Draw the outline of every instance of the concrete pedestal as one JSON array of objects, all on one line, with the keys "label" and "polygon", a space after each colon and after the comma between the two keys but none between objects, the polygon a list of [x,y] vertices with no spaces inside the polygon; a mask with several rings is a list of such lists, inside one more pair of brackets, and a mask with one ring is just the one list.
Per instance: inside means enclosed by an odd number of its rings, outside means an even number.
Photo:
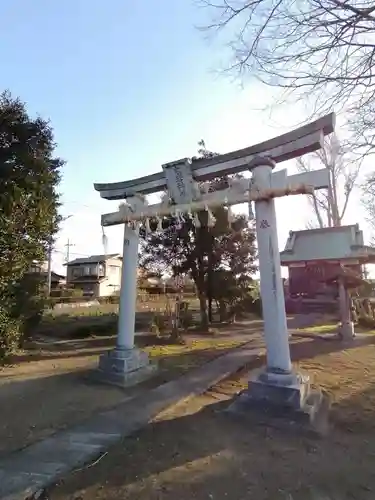
[{"label": "concrete pedestal", "polygon": [[304,406],[306,400],[310,393],[310,385],[309,378],[300,374],[290,373],[281,373],[269,372],[263,369],[256,372],[250,378],[246,395],[249,401],[253,401],[254,404],[268,406],[276,405],[282,407],[298,410]]},{"label": "concrete pedestal", "polygon": [[150,362],[147,353],[136,348],[128,349],[115,348],[114,350],[100,356],[98,369],[94,372],[94,378],[99,381],[122,387],[127,387],[138,383],[152,375],[158,366]]},{"label": "concrete pedestal", "polygon": [[341,340],[353,340],[355,337],[354,325],[353,322],[349,321],[345,321],[340,324],[338,332],[338,335]]},{"label": "concrete pedestal", "polygon": [[328,431],[328,418],[329,400],[319,391],[311,391],[309,376],[293,373],[288,374],[274,373],[261,369],[253,374],[249,382],[248,388],[234,401],[228,409],[229,413],[248,418],[254,417],[255,422],[276,427],[306,430],[324,434]]},{"label": "concrete pedestal", "polygon": [[354,329],[354,325],[351,319],[351,302],[348,290],[344,286],[343,278],[340,278],[338,285],[339,289],[339,293],[340,315],[341,323],[339,327],[338,334],[339,339],[349,341],[347,340],[352,340],[355,336]]}]

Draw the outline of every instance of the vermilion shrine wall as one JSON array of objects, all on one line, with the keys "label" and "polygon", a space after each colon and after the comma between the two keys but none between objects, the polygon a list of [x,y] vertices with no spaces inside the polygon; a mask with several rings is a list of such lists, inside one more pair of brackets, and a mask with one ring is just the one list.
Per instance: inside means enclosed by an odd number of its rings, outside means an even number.
[{"label": "vermilion shrine wall", "polygon": [[[318,263],[307,263],[305,267],[292,267],[288,266],[289,281],[288,288],[288,292],[289,296],[300,295],[311,297],[322,294],[334,295],[336,292],[335,287],[330,287],[323,282],[338,271],[340,264],[323,261]],[[350,269],[361,275],[361,265],[357,264],[351,265],[346,264],[345,267]]]}]

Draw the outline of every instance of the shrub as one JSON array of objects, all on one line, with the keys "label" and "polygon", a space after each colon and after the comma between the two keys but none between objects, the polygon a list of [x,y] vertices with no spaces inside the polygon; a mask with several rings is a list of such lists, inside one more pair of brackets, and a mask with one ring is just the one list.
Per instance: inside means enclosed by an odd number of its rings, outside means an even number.
[{"label": "shrub", "polygon": [[164,314],[160,313],[155,313],[152,318],[150,325],[150,331],[158,336],[161,336],[167,333],[169,325],[168,317]]},{"label": "shrub", "polygon": [[83,296],[79,297],[69,296],[60,296],[62,297],[54,298],[56,297],[51,297],[51,302],[55,304],[62,303],[66,303],[70,304],[71,303],[75,303],[88,302],[93,300],[93,298],[91,297],[87,297]]},{"label": "shrub", "polygon": [[262,318],[262,306],[260,298],[254,298],[249,294],[241,299],[241,300],[232,305],[230,309],[231,313],[233,314],[250,313],[254,314],[260,318]]},{"label": "shrub", "polygon": [[40,323],[47,301],[45,293],[45,284],[43,278],[37,274],[26,273],[18,282],[13,283],[4,290],[0,310],[0,360],[3,360],[18,347],[22,347],[25,340],[31,336]]},{"label": "shrub", "polygon": [[358,324],[366,328],[375,328],[375,320],[374,307],[371,301],[367,298],[354,298],[352,305],[352,316],[353,320],[356,320]]},{"label": "shrub", "polygon": [[9,355],[17,349],[19,345],[21,334],[20,325],[20,321],[14,318],[11,318],[6,310],[0,306],[0,360],[5,361]]},{"label": "shrub", "polygon": [[19,336],[19,343],[21,347],[25,339],[29,338],[38,326],[42,318],[43,312],[47,303],[45,292],[45,286],[43,278],[37,274],[26,274],[20,282],[13,287],[13,305],[10,311],[10,318],[18,320]]},{"label": "shrub", "polygon": [[79,324],[73,328],[69,332],[69,337],[76,339],[82,339],[87,338],[93,336],[103,336],[112,335],[116,333],[117,329],[117,318],[114,318],[114,320],[110,320],[103,322],[99,321],[95,323],[83,324]]},{"label": "shrub", "polygon": [[100,304],[119,304],[120,298],[120,296],[116,294],[113,294],[113,295],[102,297],[98,297],[97,299]]},{"label": "shrub", "polygon": [[175,303],[178,307],[178,327],[180,327],[186,330],[187,329],[193,324],[193,315],[191,311],[189,309],[189,303],[186,301],[179,301]]},{"label": "shrub", "polygon": [[180,324],[182,328],[186,330],[187,329],[192,326],[194,322],[193,319],[193,315],[191,311],[189,310],[185,310],[180,316]]},{"label": "shrub", "polygon": [[84,294],[83,290],[79,288],[74,288],[70,289],[65,289],[65,291],[64,295],[68,297],[77,298],[82,298]]},{"label": "shrub", "polygon": [[375,328],[375,318],[369,315],[361,315],[358,319],[358,321],[357,321],[360,326],[367,328]]}]

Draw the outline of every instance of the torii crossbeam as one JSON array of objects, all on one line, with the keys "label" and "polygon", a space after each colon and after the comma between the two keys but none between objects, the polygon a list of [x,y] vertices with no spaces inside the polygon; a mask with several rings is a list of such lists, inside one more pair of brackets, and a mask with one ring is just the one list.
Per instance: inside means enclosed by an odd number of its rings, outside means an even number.
[{"label": "torii crossbeam", "polygon": [[[335,121],[335,115],[331,113],[309,124],[277,137],[243,149],[220,155],[207,159],[192,159],[192,174],[197,181],[205,181],[221,175],[227,175],[245,171],[253,158],[259,156],[271,158],[277,163],[296,158],[308,153],[318,150],[323,146],[323,137],[330,134],[334,131]],[[150,194],[164,190],[168,186],[163,170],[157,173],[127,181],[111,183],[94,183],[94,189],[99,192],[101,197],[110,200],[122,200],[137,193]]]},{"label": "torii crossbeam", "polygon": [[[329,187],[330,178],[328,169],[288,176],[286,170],[272,172],[276,164],[322,148],[323,137],[334,131],[334,114],[330,114],[303,127],[268,141],[237,151],[207,159],[184,159],[163,165],[162,172],[127,181],[107,184],[95,184],[95,188],[104,199],[126,199],[117,212],[102,215],[102,226],[124,224],[125,228],[118,333],[116,349],[100,358],[99,369],[102,378],[110,382],[122,385],[132,383],[147,375],[152,369],[145,354],[134,347],[134,333],[139,232],[139,223],[149,227],[149,217],[161,219],[170,213],[179,216],[183,213],[193,214],[198,211],[220,205],[229,206],[246,202],[250,206],[254,203],[255,211],[264,330],[267,349],[267,367],[251,382],[248,395],[250,400],[271,402],[274,398],[277,404],[284,404],[295,409],[301,409],[310,385],[297,374],[293,373],[291,364],[277,234],[274,197],[299,194],[313,194],[315,190]],[[202,191],[201,186],[203,182],[219,176],[234,174],[248,169],[252,175],[251,179],[236,181],[226,189],[211,193]],[[165,202],[148,205],[145,195],[166,190],[174,203]]]}]

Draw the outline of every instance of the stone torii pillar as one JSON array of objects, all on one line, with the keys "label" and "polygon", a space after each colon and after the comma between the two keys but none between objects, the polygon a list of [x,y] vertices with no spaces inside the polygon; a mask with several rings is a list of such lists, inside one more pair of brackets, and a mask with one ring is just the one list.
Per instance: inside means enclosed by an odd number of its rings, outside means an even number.
[{"label": "stone torii pillar", "polygon": [[[277,226],[274,197],[267,200],[255,201],[256,232],[257,238],[261,294],[264,325],[264,332],[267,349],[267,373],[291,374],[291,364],[285,308],[284,291],[281,274],[280,256],[278,244]],[[253,173],[253,183],[262,191],[271,190],[271,182],[272,170],[276,165],[273,160],[257,157],[248,165]]]},{"label": "stone torii pillar", "polygon": [[[290,354],[285,306],[284,291],[281,274],[280,256],[278,244],[277,225],[274,197],[255,201],[256,232],[259,258],[260,288],[261,294],[267,362],[265,367],[253,373],[250,379],[248,389],[231,407],[229,411],[243,412],[244,408],[254,407],[269,410],[284,408],[293,413],[303,411],[306,406],[306,401],[310,394],[309,378],[293,372]],[[272,170],[276,165],[274,161],[268,158],[255,157],[249,165],[249,169],[253,171],[253,181],[255,186],[262,191],[272,190]]]},{"label": "stone torii pillar", "polygon": [[138,248],[139,246],[139,235],[138,226],[134,229],[124,224],[123,255],[121,277],[121,291],[119,305],[119,312],[118,333],[116,345],[118,350],[124,351],[128,351],[134,348],[134,331],[136,307],[137,287]]},{"label": "stone torii pillar", "polygon": [[[98,369],[95,373],[95,378],[105,382],[123,387],[135,384],[150,376],[156,368],[155,364],[150,362],[147,353],[135,347],[135,322],[137,291],[137,282],[139,235],[139,222],[124,225],[123,254],[121,276],[121,285],[119,307],[118,332],[115,349],[100,356]],[[144,197],[134,196],[127,201],[131,211],[141,210],[145,203]]]}]

